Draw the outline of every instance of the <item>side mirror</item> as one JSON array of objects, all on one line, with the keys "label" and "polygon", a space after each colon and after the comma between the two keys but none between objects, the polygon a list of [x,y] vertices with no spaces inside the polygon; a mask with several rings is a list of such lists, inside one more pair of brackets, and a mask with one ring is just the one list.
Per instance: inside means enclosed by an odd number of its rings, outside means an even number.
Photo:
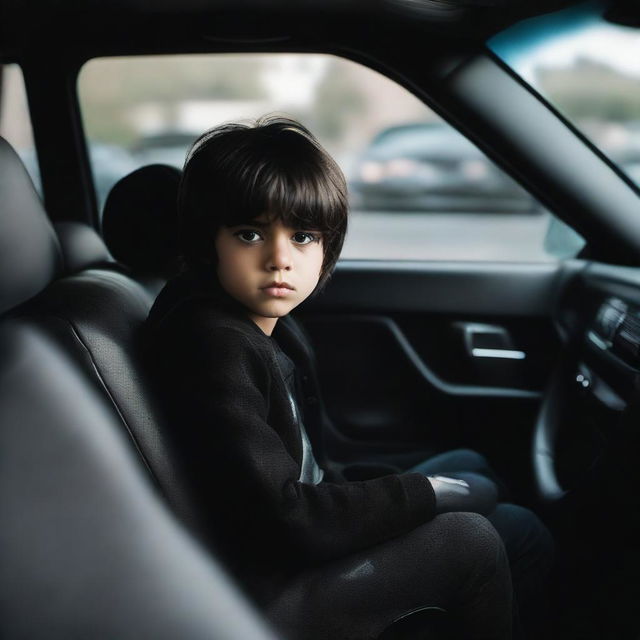
[{"label": "side mirror", "polygon": [[545,252],[560,259],[571,258],[576,257],[586,244],[584,239],[580,235],[564,222],[552,214],[550,214],[548,226],[543,245]]}]

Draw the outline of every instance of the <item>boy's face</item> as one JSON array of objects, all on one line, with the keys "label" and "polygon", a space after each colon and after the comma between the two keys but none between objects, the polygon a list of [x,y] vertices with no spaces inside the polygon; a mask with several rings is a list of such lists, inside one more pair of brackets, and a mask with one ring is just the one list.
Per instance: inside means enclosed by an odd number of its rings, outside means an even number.
[{"label": "boy's face", "polygon": [[[309,296],[315,288],[319,280],[324,254],[320,232],[287,227],[277,217],[269,221],[268,215],[264,214],[247,224],[220,228],[215,239],[215,245],[218,257],[217,275],[222,287],[234,298],[248,309],[250,317],[267,335],[271,335],[278,318],[286,315]],[[273,283],[286,283],[288,287],[277,288],[269,285]]]}]

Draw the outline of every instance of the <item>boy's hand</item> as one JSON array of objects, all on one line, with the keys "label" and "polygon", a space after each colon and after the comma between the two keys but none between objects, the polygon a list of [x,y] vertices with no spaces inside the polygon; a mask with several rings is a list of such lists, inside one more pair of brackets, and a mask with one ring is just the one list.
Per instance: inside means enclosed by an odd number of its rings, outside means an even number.
[{"label": "boy's hand", "polygon": [[435,492],[436,502],[436,510],[438,514],[456,511],[474,512],[486,515],[492,512],[497,504],[498,491],[496,485],[489,479],[479,474],[468,472],[456,472],[455,477],[435,475],[437,476],[427,476]]}]

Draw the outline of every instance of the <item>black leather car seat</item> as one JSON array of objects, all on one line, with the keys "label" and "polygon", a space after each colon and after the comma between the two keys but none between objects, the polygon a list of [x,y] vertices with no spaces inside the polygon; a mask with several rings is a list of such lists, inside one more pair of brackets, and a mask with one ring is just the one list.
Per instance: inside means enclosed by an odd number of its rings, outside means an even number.
[{"label": "black leather car seat", "polygon": [[[146,466],[123,427],[127,420],[109,394],[116,382],[117,371],[96,366],[114,353],[114,368],[129,365],[115,339],[134,326],[136,314],[143,314],[150,301],[144,291],[120,274],[95,271],[63,278],[61,249],[23,165],[8,144],[0,138],[0,456],[0,636],[9,640],[20,638],[159,638],[270,640],[276,637],[218,566],[172,514],[151,479],[162,475],[162,442],[138,425],[137,442],[144,442]],[[90,339],[101,314],[111,304],[114,329],[99,340]],[[117,306],[126,298],[131,312]],[[133,404],[144,399],[128,397]],[[106,297],[99,300],[98,288]]]},{"label": "black leather car seat", "polygon": [[118,263],[108,250],[102,239],[94,229],[83,223],[72,221],[54,222],[54,228],[62,249],[63,269],[65,275],[72,274],[87,268],[98,268],[105,267],[118,270],[125,273],[129,273],[130,269]]}]

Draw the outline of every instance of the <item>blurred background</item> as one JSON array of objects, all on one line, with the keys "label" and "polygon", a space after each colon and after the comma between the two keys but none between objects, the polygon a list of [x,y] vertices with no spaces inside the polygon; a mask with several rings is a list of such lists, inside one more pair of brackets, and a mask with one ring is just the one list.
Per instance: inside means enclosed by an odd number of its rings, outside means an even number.
[{"label": "blurred background", "polygon": [[[348,179],[352,218],[342,257],[359,259],[549,261],[577,254],[584,241],[554,217],[456,131],[399,84],[359,64],[330,55],[308,54],[216,54],[94,59],[79,72],[78,91],[100,209],[113,183],[142,164],[161,163],[182,167],[189,146],[203,131],[222,122],[250,119],[272,112],[293,116],[308,127],[340,164]],[[611,158],[630,179],[640,184],[640,44],[638,36],[619,26],[589,23],[569,31],[537,32],[536,37],[520,38],[517,50],[512,45],[514,38],[498,37],[492,48]],[[0,75],[0,132],[17,148],[38,186],[39,178],[20,67],[5,64]]]}]

